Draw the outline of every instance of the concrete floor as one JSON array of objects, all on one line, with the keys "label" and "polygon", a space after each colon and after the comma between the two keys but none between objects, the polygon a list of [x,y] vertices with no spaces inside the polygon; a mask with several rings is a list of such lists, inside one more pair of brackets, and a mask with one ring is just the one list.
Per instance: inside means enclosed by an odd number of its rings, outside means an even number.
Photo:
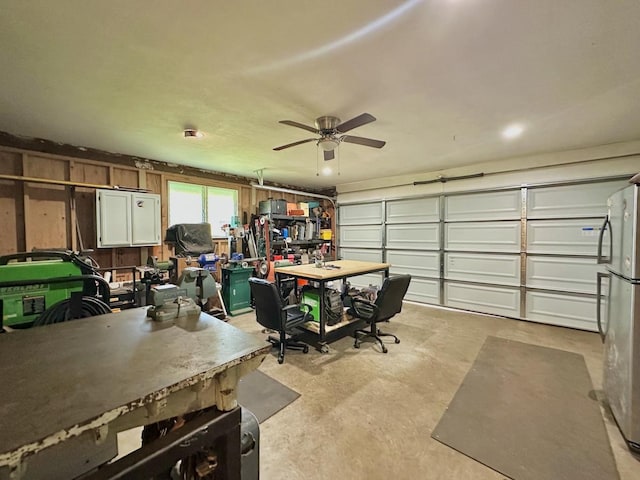
[{"label": "concrete floor", "polygon": [[[313,349],[306,355],[296,351],[288,351],[284,365],[278,365],[275,355],[269,355],[259,369],[300,393],[301,397],[261,425],[261,480],[298,479],[310,480],[331,478],[350,479],[503,479],[502,475],[432,439],[430,435],[472,364],[487,335],[491,335],[583,354],[596,389],[601,389],[602,344],[597,334],[543,325],[435,308],[405,303],[403,312],[381,328],[398,335],[402,343],[389,345],[389,354],[383,354],[371,343],[365,343],[359,350],[353,348],[353,339],[345,338],[331,344],[332,353],[322,354]],[[640,462],[629,453],[612,419],[603,411],[613,451],[622,480],[640,479]],[[264,337],[253,313],[229,318],[229,324]]]}]

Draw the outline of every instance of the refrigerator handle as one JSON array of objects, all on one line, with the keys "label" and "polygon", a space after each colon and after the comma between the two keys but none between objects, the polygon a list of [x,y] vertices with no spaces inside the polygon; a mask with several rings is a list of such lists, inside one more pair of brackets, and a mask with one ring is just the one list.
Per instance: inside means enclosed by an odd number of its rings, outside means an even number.
[{"label": "refrigerator handle", "polygon": [[603,343],[607,332],[603,330],[602,325],[601,301],[602,295],[602,278],[611,278],[611,275],[608,273],[597,272],[596,307],[597,309],[596,316],[598,332],[600,336]]},{"label": "refrigerator handle", "polygon": [[610,239],[610,249],[608,257],[603,257],[602,252],[603,242],[604,238],[604,234],[608,225],[611,232],[611,225],[608,215],[605,218],[602,226],[599,233],[597,252],[597,264],[610,264],[611,262],[613,243],[612,239]]}]

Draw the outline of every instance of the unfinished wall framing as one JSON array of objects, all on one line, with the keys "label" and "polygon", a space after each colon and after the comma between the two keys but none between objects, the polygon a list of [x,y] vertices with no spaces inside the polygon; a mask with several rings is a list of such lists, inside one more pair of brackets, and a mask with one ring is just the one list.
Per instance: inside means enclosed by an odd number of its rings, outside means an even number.
[{"label": "unfinished wall framing", "polygon": [[[163,233],[168,225],[168,205],[167,182],[171,180],[208,186],[238,189],[238,215],[242,222],[256,212],[259,202],[271,198],[283,198],[290,202],[305,201],[309,198],[293,194],[273,192],[252,188],[247,181],[221,181],[218,175],[197,176],[131,167],[125,165],[28,150],[12,147],[0,146],[0,175],[54,180],[65,184],[51,184],[18,180],[0,179],[0,216],[3,226],[0,230],[0,255],[37,249],[50,249],[93,250],[92,257],[103,267],[118,267],[144,264],[148,256],[153,255],[165,260],[171,256],[171,250],[165,245],[150,247],[96,248],[95,188],[82,186],[86,184],[137,188],[161,195],[161,219]],[[228,239],[214,239],[218,253],[228,253]],[[124,270],[117,275],[117,280],[127,278],[128,274]]]}]

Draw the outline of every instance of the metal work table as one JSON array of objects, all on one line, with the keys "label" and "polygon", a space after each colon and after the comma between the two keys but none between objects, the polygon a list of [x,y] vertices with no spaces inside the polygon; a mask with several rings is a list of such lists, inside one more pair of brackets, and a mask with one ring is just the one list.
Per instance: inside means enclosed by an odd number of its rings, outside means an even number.
[{"label": "metal work table", "polygon": [[0,335],[0,376],[3,386],[0,398],[0,479],[41,478],[73,478],[111,459],[115,453],[117,432],[213,406],[222,412],[237,408],[237,387],[240,377],[257,368],[269,350],[269,344],[207,314],[158,323],[146,317],[146,307]]},{"label": "metal work table", "polygon": [[347,326],[353,326],[354,322],[347,319],[331,327],[326,324],[325,301],[326,282],[339,280],[358,275],[379,272],[384,272],[384,276],[388,278],[390,263],[367,262],[351,260],[337,260],[324,263],[322,267],[318,267],[314,264],[307,264],[294,266],[276,267],[274,271],[278,282],[287,277],[293,277],[317,282],[319,286],[319,300],[320,318],[316,328],[315,322],[307,322],[306,327],[316,335],[318,347],[321,352],[328,352],[327,342],[341,337],[348,333]]}]

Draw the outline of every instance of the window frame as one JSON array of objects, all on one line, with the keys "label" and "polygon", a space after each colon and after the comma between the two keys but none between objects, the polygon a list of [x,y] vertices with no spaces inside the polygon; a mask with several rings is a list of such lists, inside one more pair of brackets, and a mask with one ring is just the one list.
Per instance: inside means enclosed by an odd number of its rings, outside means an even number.
[{"label": "window frame", "polygon": [[[231,192],[235,192],[235,213],[234,217],[239,218],[240,189],[226,185],[203,183],[197,183],[186,181],[167,179],[167,202],[168,206],[167,211],[167,219],[168,227],[176,223],[171,221],[171,184],[184,185],[200,187],[200,198],[201,204],[200,206],[201,218],[200,222],[212,224],[209,220],[209,188],[227,190]],[[226,238],[226,236],[215,231],[213,224],[212,227],[212,238],[215,239]],[[232,218],[230,222],[234,219]]]}]

